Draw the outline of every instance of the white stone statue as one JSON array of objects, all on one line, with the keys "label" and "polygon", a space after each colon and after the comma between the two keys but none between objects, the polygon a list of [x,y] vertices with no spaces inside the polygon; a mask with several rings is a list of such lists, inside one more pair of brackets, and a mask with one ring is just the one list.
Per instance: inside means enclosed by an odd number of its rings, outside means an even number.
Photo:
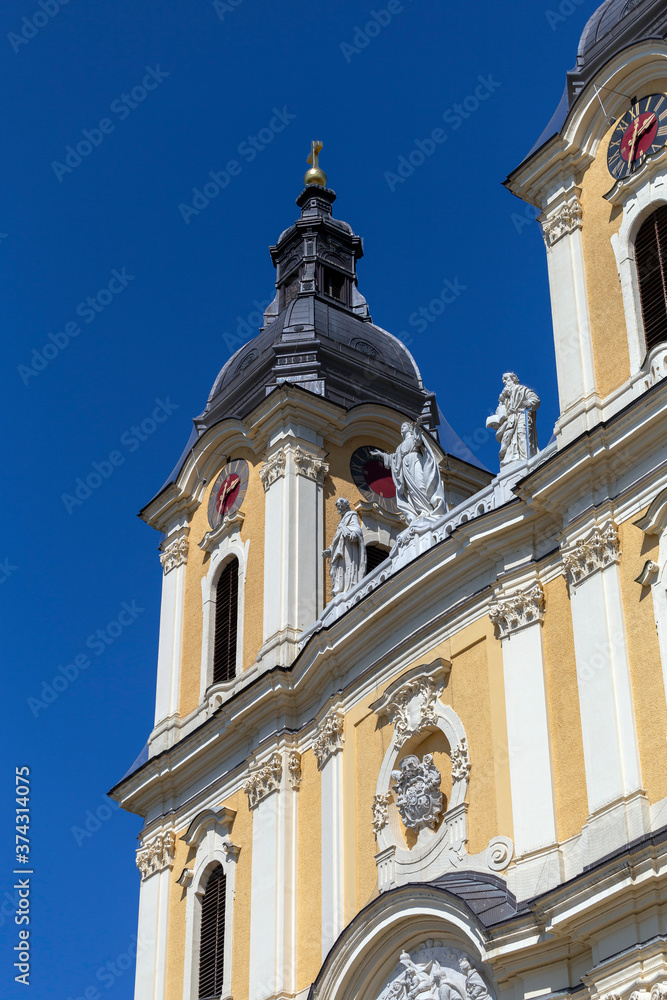
[{"label": "white stone statue", "polygon": [[330,559],[330,573],[332,584],[332,596],[334,597],[347,592],[364,578],[366,573],[367,557],[362,528],[358,516],[347,499],[341,498],[336,501],[336,507],[340,515],[340,520],[330,548],[323,551],[323,557]]},{"label": "white stone statue", "polygon": [[396,490],[396,499],[399,510],[408,524],[420,518],[434,518],[446,514],[447,509],[438,462],[428,442],[423,436],[420,419],[415,422],[404,422],[401,428],[402,440],[395,452],[391,455],[376,449],[371,453],[391,471]]},{"label": "white stone statue", "polygon": [[486,426],[495,430],[497,439],[500,443],[500,467],[519,460],[526,460],[538,452],[536,421],[536,412],[540,405],[540,400],[536,393],[520,383],[517,375],[511,371],[502,375],[504,385],[496,412],[486,420]]},{"label": "white stone statue", "polygon": [[459,959],[459,966],[461,973],[466,977],[466,992],[467,1000],[490,1000],[489,992],[480,974],[471,964],[467,957],[464,956]]},{"label": "white stone statue", "polygon": [[377,1000],[493,1000],[491,995],[480,975],[467,957],[456,949],[446,947],[442,941],[428,940],[412,952],[402,951],[392,979],[381,993]]}]

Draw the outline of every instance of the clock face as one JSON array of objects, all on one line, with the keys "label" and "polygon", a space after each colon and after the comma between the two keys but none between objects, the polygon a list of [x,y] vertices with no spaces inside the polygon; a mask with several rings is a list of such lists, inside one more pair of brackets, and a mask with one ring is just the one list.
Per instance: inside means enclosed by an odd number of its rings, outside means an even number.
[{"label": "clock face", "polygon": [[243,460],[235,460],[224,467],[215,482],[210,496],[208,508],[208,517],[210,525],[214,529],[220,525],[223,519],[239,508],[245,496],[248,483],[249,473],[247,462]]},{"label": "clock face", "polygon": [[388,512],[397,513],[398,509],[396,502],[396,490],[390,469],[386,469],[380,460],[372,456],[373,446],[365,446],[356,450],[352,456],[350,463],[351,474],[357,487],[364,498],[375,503],[380,507]]},{"label": "clock face", "polygon": [[618,180],[628,176],[639,168],[645,161],[647,156],[654,154],[664,147],[667,142],[667,95],[651,95],[634,104],[617,123],[610,142],[608,153],[608,168],[613,177]]}]

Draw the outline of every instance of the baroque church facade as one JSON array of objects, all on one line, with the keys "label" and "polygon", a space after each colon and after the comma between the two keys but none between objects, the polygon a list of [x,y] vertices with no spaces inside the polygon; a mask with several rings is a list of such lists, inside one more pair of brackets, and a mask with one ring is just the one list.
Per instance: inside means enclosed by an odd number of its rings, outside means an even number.
[{"label": "baroque church facade", "polygon": [[667,993],[667,27],[665,0],[606,0],[587,23],[561,104],[535,147],[505,182],[511,192],[540,211],[551,293],[560,412],[551,443],[539,451],[535,433],[536,393],[508,371],[496,413],[488,419],[501,448],[498,475],[484,471],[449,428],[406,346],[373,322],[355,276],[363,244],[347,223],[337,220],[315,143],[297,219],[271,248],[277,290],[259,335],[231,358],[220,373],[174,474],[140,516],[161,533],[163,577],[155,720],[145,753],[110,793],[122,807],[145,818],[137,858],[141,878],[135,1000],[552,1000],[664,1000]]}]

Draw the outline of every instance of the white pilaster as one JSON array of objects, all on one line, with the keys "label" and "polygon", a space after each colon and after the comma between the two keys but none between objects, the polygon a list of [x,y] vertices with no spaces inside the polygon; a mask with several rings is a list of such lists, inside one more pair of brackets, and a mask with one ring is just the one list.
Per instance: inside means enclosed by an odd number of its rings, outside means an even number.
[{"label": "white pilaster", "polygon": [[609,523],[601,529],[596,527],[586,538],[565,551],[564,560],[569,579],[587,791],[590,817],[585,830],[585,863],[641,835],[648,829],[647,806],[642,790],[638,748],[618,565],[618,536],[614,525]]},{"label": "white pilaster", "polygon": [[285,928],[284,918],[285,880],[285,796],[280,792],[276,792],[259,801],[253,811],[250,949],[249,1000],[263,1000],[285,989],[283,960]]},{"label": "white pilaster", "polygon": [[344,742],[344,719],[342,713],[332,710],[319,726],[313,746],[321,776],[321,892],[322,958],[324,959],[344,927],[344,838],[343,785],[343,761],[341,752]]},{"label": "white pilaster", "polygon": [[544,614],[544,595],[541,587],[537,584],[528,590],[499,597],[492,606],[491,617],[501,636],[515,851],[518,863],[523,866],[520,880],[534,891],[541,891],[560,881],[554,781],[541,622]]},{"label": "white pilaster", "polygon": [[179,528],[164,539],[160,558],[163,568],[163,584],[161,604],[156,695],[155,726],[178,712],[179,702],[183,623],[185,582],[189,528]]},{"label": "white pilaster", "polygon": [[590,319],[588,305],[581,226],[582,212],[578,198],[580,191],[575,188],[566,195],[561,195],[555,206],[550,206],[541,218],[546,244],[561,417],[560,423],[569,440],[585,429],[585,413],[573,426],[561,418],[575,403],[587,399],[595,390],[595,377]]},{"label": "white pilaster", "polygon": [[281,664],[289,664],[296,655],[298,638],[304,629],[316,620],[324,605],[322,551],[323,547],[323,482],[329,466],[311,451],[306,451],[291,440],[271,452],[261,473],[266,493],[265,520],[264,601],[264,642],[260,658],[270,653],[274,661]]},{"label": "white pilaster", "polygon": [[171,869],[167,868],[152,875],[141,883],[140,896],[135,985],[135,1000],[165,1000],[166,980],[170,881]]}]

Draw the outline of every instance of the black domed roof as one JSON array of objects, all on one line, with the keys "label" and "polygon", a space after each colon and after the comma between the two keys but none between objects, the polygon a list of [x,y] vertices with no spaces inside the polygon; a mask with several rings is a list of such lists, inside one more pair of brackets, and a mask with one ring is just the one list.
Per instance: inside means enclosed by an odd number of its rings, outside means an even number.
[{"label": "black domed roof", "polygon": [[357,288],[356,262],[363,254],[362,242],[348,224],[331,217],[335,192],[311,184],[297,199],[302,217],[282,233],[271,253],[277,271],[276,298],[265,314],[261,333],[228,359],[215,380],[205,410],[194,423],[201,431],[222,419],[232,417],[245,418],[275,386],[290,382],[347,408],[364,403],[388,404],[414,417],[421,416],[425,426],[434,432],[438,419],[434,395],[425,390],[418,367],[404,343],[372,322],[366,301]]},{"label": "black domed roof", "polygon": [[618,52],[629,45],[648,38],[664,38],[667,28],[667,6],[664,0],[606,0],[589,19],[582,34],[579,45],[576,66],[568,75],[568,86],[571,104],[584,87],[604,64]]}]

